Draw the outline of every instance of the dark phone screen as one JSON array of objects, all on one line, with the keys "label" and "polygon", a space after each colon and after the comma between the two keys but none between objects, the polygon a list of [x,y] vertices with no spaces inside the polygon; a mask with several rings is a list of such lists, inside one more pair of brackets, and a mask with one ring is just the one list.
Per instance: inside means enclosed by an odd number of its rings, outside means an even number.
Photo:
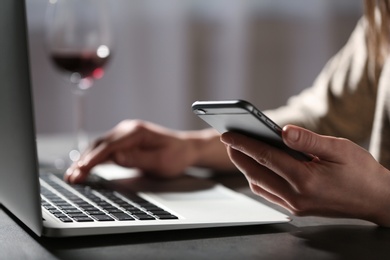
[{"label": "dark phone screen", "polygon": [[226,104],[222,101],[213,102],[211,101],[198,101],[193,104],[194,113],[198,115],[203,120],[222,134],[223,133],[229,131],[237,132],[262,141],[282,149],[295,158],[301,160],[312,160],[311,156],[293,150],[285,145],[282,139],[281,134],[282,129],[280,127],[249,103],[245,101],[236,100],[238,101],[226,101]]}]

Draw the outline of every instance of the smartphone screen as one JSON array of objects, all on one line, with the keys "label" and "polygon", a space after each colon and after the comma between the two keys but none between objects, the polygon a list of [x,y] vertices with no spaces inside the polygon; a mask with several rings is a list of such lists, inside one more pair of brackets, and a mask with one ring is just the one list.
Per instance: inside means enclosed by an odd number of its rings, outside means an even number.
[{"label": "smartphone screen", "polygon": [[237,132],[262,141],[279,148],[285,151],[296,159],[303,160],[310,160],[313,158],[306,154],[294,150],[286,146],[283,141],[281,135],[282,129],[269,118],[254,106],[248,102],[243,100],[229,100],[225,101],[197,101],[192,104],[193,112],[203,120],[222,134],[223,133],[229,131]]}]

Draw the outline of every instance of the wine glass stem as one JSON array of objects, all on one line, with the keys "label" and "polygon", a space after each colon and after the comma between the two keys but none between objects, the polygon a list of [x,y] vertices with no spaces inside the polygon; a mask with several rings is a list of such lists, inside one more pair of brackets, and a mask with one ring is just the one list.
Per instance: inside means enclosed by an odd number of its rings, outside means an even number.
[{"label": "wine glass stem", "polygon": [[74,132],[75,140],[74,149],[71,153],[73,152],[73,156],[72,154],[70,154],[70,158],[73,162],[79,159],[80,155],[86,148],[88,144],[88,138],[87,134],[85,130],[85,91],[83,90],[78,89],[74,91],[74,92],[76,100],[75,109],[74,108],[75,114],[75,130],[74,128],[75,134]]}]

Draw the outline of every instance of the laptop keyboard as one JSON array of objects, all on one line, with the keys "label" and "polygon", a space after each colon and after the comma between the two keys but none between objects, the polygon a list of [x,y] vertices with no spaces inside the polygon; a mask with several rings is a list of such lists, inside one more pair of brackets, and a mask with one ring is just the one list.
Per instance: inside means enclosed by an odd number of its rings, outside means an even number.
[{"label": "laptop keyboard", "polygon": [[65,223],[81,222],[110,221],[136,221],[159,220],[168,220],[179,219],[175,215],[136,195],[128,196],[125,197],[114,191],[102,188],[80,185],[71,185],[66,183],[61,179],[51,174],[44,174],[40,176],[41,190],[41,196],[42,206],[49,212],[61,221]]}]

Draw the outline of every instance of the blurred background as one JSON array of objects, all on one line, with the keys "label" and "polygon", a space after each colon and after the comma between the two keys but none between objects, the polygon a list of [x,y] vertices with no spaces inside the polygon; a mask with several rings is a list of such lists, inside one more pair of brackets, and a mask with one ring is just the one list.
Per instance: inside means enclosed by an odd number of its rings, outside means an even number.
[{"label": "blurred background", "polygon": [[[86,127],[89,132],[98,133],[107,131],[123,119],[134,118],[148,120],[176,129],[189,129],[206,127],[191,111],[191,104],[197,100],[246,99],[262,109],[272,109],[284,104],[289,97],[310,86],[328,59],[342,47],[362,14],[362,1],[352,0],[166,0],[111,0],[107,11],[111,14],[114,46],[104,77],[96,82],[86,97],[87,120]],[[73,113],[74,98],[69,88],[69,83],[63,79],[52,65],[44,46],[44,29],[46,0],[28,0],[27,5],[31,62],[35,108],[38,134],[48,134],[69,133],[73,131]]]}]

